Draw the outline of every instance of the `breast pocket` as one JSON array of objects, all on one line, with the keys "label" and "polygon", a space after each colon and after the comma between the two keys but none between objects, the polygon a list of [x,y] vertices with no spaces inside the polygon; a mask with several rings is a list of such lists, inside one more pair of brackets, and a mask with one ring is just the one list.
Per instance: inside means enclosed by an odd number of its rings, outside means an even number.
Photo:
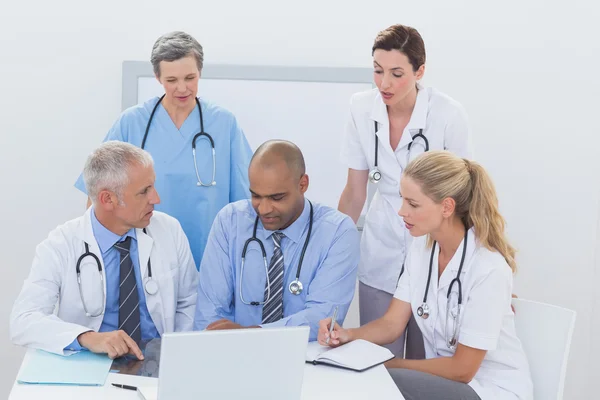
[{"label": "breast pocket", "polygon": [[163,268],[156,270],[154,279],[155,279],[159,288],[159,292],[165,308],[165,316],[174,313],[168,309],[175,309],[177,303],[177,299],[179,274],[179,269],[178,265],[171,265],[167,264]]},{"label": "breast pocket", "polygon": [[161,280],[166,284],[170,284],[176,292],[178,285],[180,270],[179,265],[175,264],[171,264],[173,265],[168,265],[166,270],[161,273]]}]

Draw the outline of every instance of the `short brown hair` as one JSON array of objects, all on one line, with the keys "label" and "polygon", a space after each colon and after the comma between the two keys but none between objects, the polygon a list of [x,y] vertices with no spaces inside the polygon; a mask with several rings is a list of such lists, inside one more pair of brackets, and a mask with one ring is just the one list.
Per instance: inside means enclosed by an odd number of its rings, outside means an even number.
[{"label": "short brown hair", "polygon": [[421,36],[417,30],[408,26],[397,24],[379,32],[375,40],[372,50],[372,55],[376,49],[380,49],[388,51],[397,50],[406,55],[415,72],[426,62],[426,55],[424,42]]}]

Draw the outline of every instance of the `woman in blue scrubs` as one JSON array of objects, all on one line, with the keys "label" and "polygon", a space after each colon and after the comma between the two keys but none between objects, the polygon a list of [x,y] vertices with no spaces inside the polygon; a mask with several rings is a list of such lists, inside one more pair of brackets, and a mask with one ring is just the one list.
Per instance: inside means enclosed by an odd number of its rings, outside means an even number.
[{"label": "woman in blue scrubs", "polygon": [[[163,98],[156,97],[125,110],[110,130],[104,140],[116,140],[128,142],[142,147],[151,153],[155,161],[156,181],[155,186],[162,200],[155,208],[178,219],[188,238],[197,268],[199,267],[212,223],[219,210],[229,203],[249,197],[247,172],[252,152],[247,140],[232,113],[217,105],[197,96],[199,80],[203,65],[203,48],[192,36],[182,32],[173,32],[161,36],[153,46],[151,60],[156,77],[166,91]],[[214,170],[213,165],[213,147],[209,138],[205,135],[198,136],[195,141],[195,157],[198,175],[192,153],[192,141],[201,131],[201,117],[204,130],[214,140]],[[86,193],[81,175],[74,186]]]}]

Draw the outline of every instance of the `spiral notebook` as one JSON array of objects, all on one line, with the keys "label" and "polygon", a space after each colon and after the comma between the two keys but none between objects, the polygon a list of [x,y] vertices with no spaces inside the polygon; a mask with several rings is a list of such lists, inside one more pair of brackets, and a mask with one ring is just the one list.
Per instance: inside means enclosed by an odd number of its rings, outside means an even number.
[{"label": "spiral notebook", "polygon": [[386,362],[394,358],[394,355],[386,348],[361,339],[348,343],[336,348],[318,345],[318,342],[310,342],[307,347],[306,358],[306,363],[320,364],[332,366],[361,372],[368,369]]}]

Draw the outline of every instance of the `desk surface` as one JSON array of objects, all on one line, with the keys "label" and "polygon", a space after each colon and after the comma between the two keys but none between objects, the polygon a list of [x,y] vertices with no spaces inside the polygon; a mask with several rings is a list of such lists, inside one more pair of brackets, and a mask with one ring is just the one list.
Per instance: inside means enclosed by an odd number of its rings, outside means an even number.
[{"label": "desk surface", "polygon": [[[391,399],[404,399],[384,366],[375,367],[362,373],[320,365],[306,364],[302,390],[302,400],[331,400],[342,399],[346,400],[372,398],[384,400]],[[109,373],[105,386],[101,387],[60,386],[42,385],[22,385],[15,382],[8,400],[62,400],[76,398],[91,400],[111,399],[118,400],[134,400],[138,399],[136,392],[112,387],[110,383],[118,383],[136,386],[151,386],[157,384],[157,379],[139,376]],[[32,351],[26,353],[21,368],[27,363]]]}]

